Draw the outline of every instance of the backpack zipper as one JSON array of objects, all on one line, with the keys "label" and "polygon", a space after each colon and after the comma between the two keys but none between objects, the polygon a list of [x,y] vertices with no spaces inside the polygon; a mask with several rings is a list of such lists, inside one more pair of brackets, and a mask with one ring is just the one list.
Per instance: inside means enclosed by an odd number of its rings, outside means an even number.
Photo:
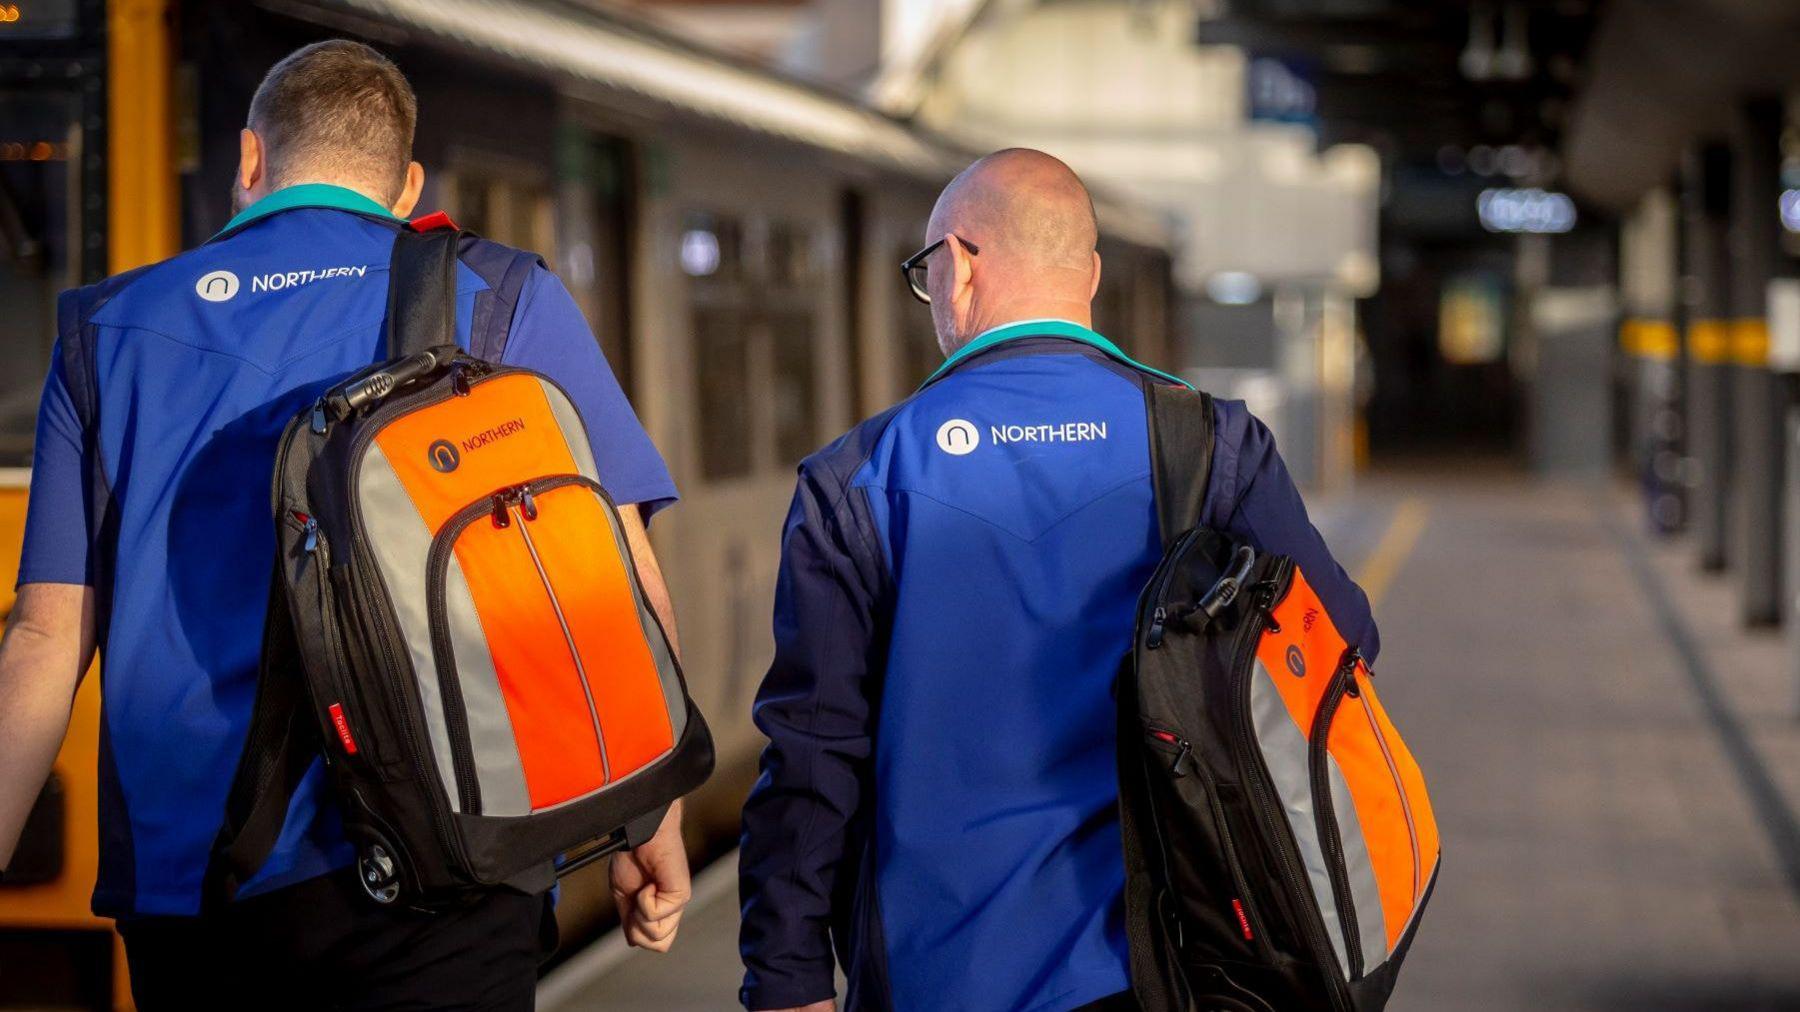
[{"label": "backpack zipper", "polygon": [[447,727],[455,730],[450,736],[454,764],[457,771],[459,796],[478,813],[480,803],[471,748],[468,744],[466,708],[456,670],[453,644],[450,639],[446,598],[447,567],[457,539],[471,523],[489,516],[497,527],[514,526],[514,510],[519,514],[517,523],[569,644],[589,711],[602,768],[604,786],[613,782],[596,707],[566,621],[525,526],[538,512],[532,497],[558,488],[579,485],[595,492],[611,505],[599,485],[582,475],[557,475],[503,488],[468,504],[446,521],[434,538],[427,559],[427,602],[432,644]]},{"label": "backpack zipper", "polygon": [[533,562],[563,633],[589,713],[602,769],[602,786],[612,783],[610,763],[592,689],[569,623],[551,581],[546,572],[527,525],[539,515],[533,497],[536,490],[546,491],[570,483],[566,482],[556,483],[552,480],[521,485],[510,507],[521,517],[518,529]]},{"label": "backpack zipper", "polygon": [[[1412,906],[1416,908],[1423,888],[1423,872],[1417,828],[1409,797],[1388,744],[1366,692],[1352,692],[1360,702],[1389,769],[1408,829],[1414,867],[1412,898]],[[1354,685],[1354,670],[1350,676]]]},{"label": "backpack zipper", "polygon": [[[1235,842],[1223,808],[1211,783],[1199,766],[1195,765],[1208,807],[1220,834],[1220,841],[1228,871],[1237,895],[1233,897],[1234,911],[1248,929],[1245,940],[1255,942],[1259,951],[1267,951],[1261,928],[1262,921],[1236,852]],[[1150,725],[1145,732],[1164,746],[1173,746],[1177,751],[1166,772],[1173,779],[1182,779],[1188,775],[1180,771],[1184,759],[1191,761],[1193,750],[1191,741],[1174,731]],[[1170,861],[1162,835],[1160,820],[1155,818],[1155,802],[1153,797],[1149,799],[1165,880],[1170,882]]]},{"label": "backpack zipper", "polygon": [[1144,636],[1145,647],[1152,650],[1160,648],[1164,639],[1168,616],[1165,599],[1169,587],[1172,582],[1180,560],[1184,559],[1191,544],[1203,533],[1203,528],[1195,527],[1183,534],[1168,551],[1163,562],[1146,587],[1147,602],[1154,602],[1151,621]]},{"label": "backpack zipper", "polygon": [[1358,920],[1345,866],[1341,831],[1335,812],[1335,802],[1330,789],[1328,739],[1333,720],[1349,686],[1359,655],[1355,648],[1347,648],[1317,711],[1309,744],[1309,769],[1315,819],[1327,868],[1334,894],[1349,967],[1349,978],[1354,980],[1362,977],[1364,962]]},{"label": "backpack zipper", "polygon": [[1255,738],[1250,713],[1250,663],[1274,607],[1289,589],[1293,562],[1281,556],[1269,581],[1272,585],[1268,607],[1249,608],[1231,670],[1236,683],[1233,689],[1236,731],[1232,743],[1238,764],[1252,795],[1253,807],[1267,840],[1274,844],[1281,883],[1291,896],[1307,901],[1299,904],[1301,927],[1325,976],[1334,1009],[1349,1009],[1346,985],[1337,972],[1335,948],[1331,944],[1321,918],[1304,913],[1317,905],[1311,901],[1311,887],[1288,845],[1292,830],[1284,824],[1283,809],[1274,799],[1266,764],[1254,744]]}]

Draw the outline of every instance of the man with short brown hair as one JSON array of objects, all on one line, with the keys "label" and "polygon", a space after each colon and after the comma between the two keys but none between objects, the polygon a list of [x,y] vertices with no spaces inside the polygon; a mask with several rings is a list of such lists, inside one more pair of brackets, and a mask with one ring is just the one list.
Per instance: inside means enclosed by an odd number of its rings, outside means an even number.
[{"label": "man with short brown hair", "polygon": [[[338,811],[317,760],[299,783],[273,853],[223,910],[201,911],[202,881],[251,716],[274,542],[268,497],[275,447],[286,421],[336,383],[382,354],[389,258],[396,232],[418,201],[425,173],[410,156],[417,108],[411,87],[388,59],[358,42],[330,41],[300,49],[273,67],[250,105],[227,228],[198,249],[62,297],[58,341],[42,399],[17,603],[0,644],[0,868],[5,865],[64,735],[77,682],[100,644],[105,675],[100,773],[101,859],[93,906],[120,923],[140,1009],[529,1008],[554,926],[548,897],[496,887],[457,909],[433,913],[377,907],[361,896]],[[534,255],[467,238],[457,268],[457,341],[473,355],[546,373],[566,390],[592,436],[597,473],[620,511],[644,591],[673,640],[673,613],[644,526],[677,492],[569,293]],[[630,943],[662,951],[671,945],[690,886],[677,803],[650,842],[613,860],[612,885]]]}]

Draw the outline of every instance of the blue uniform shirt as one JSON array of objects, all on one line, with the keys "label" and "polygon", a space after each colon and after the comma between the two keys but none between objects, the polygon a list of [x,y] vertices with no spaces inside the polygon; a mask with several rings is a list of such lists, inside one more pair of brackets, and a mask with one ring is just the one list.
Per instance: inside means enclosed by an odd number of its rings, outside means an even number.
[{"label": "blue uniform shirt", "polygon": [[[71,397],[60,341],[44,388],[19,583],[91,584],[104,574],[102,630],[101,860],[94,909],[109,916],[194,914],[199,908],[200,884],[250,718],[274,543],[269,501],[273,451],[285,422],[330,383],[382,357],[387,271],[395,227],[384,209],[349,189],[304,184],[277,192],[238,216],[221,236],[194,250],[82,292],[94,384],[97,429],[89,434]],[[501,362],[539,370],[567,388],[592,436],[600,477],[616,501],[656,508],[675,501],[676,491],[570,294],[538,263],[503,294],[465,260],[458,277],[458,340],[467,348],[476,312],[510,314]],[[316,762],[292,801],[277,848],[243,896],[290,884],[349,863],[351,856]],[[109,496],[106,529],[94,529],[100,495]]]},{"label": "blue uniform shirt", "polygon": [[[1117,812],[1113,681],[1129,645],[1137,597],[1161,554],[1153,501],[1143,384],[1171,379],[1130,362],[1101,336],[1065,321],[1032,321],[992,331],[960,353],[920,392],[805,461],[785,532],[775,618],[776,658],[755,702],[755,721],[771,741],[745,814],[742,853],[744,1003],[754,1010],[804,1004],[832,994],[834,958],[845,966],[851,1009],[1066,1010],[1127,989],[1130,980],[1122,914],[1123,869]],[[1263,427],[1237,402],[1216,402],[1217,441],[1202,522],[1299,561],[1345,635],[1372,656],[1379,648],[1366,599],[1328,554]]]}]

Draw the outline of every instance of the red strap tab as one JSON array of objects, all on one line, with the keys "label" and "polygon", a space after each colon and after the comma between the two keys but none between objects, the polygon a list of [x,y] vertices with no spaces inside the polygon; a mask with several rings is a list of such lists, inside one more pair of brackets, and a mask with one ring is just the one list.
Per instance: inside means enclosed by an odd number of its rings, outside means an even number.
[{"label": "red strap tab", "polygon": [[341,704],[333,703],[327,708],[334,727],[346,754],[353,755],[357,753],[358,747],[350,731],[347,721],[344,716]]},{"label": "red strap tab", "polygon": [[461,230],[459,226],[454,222],[446,212],[440,210],[412,219],[407,226],[415,232],[426,232],[439,229]]},{"label": "red strap tab", "polygon": [[1254,940],[1254,935],[1244,907],[1240,899],[1232,898],[1231,903],[1243,935],[1246,940]]}]

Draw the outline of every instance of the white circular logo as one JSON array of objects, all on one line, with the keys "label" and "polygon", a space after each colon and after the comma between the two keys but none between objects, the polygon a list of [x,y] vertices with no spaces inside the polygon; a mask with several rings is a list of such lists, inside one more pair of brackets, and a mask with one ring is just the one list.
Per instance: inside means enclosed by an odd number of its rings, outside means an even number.
[{"label": "white circular logo", "polygon": [[979,431],[973,423],[962,419],[951,419],[940,426],[936,434],[936,442],[940,449],[948,454],[960,456],[968,454],[977,448],[980,443]]},{"label": "white circular logo", "polygon": [[209,302],[222,302],[232,299],[238,292],[240,285],[239,278],[233,272],[226,270],[218,270],[206,274],[199,278],[195,286],[196,295]]}]

